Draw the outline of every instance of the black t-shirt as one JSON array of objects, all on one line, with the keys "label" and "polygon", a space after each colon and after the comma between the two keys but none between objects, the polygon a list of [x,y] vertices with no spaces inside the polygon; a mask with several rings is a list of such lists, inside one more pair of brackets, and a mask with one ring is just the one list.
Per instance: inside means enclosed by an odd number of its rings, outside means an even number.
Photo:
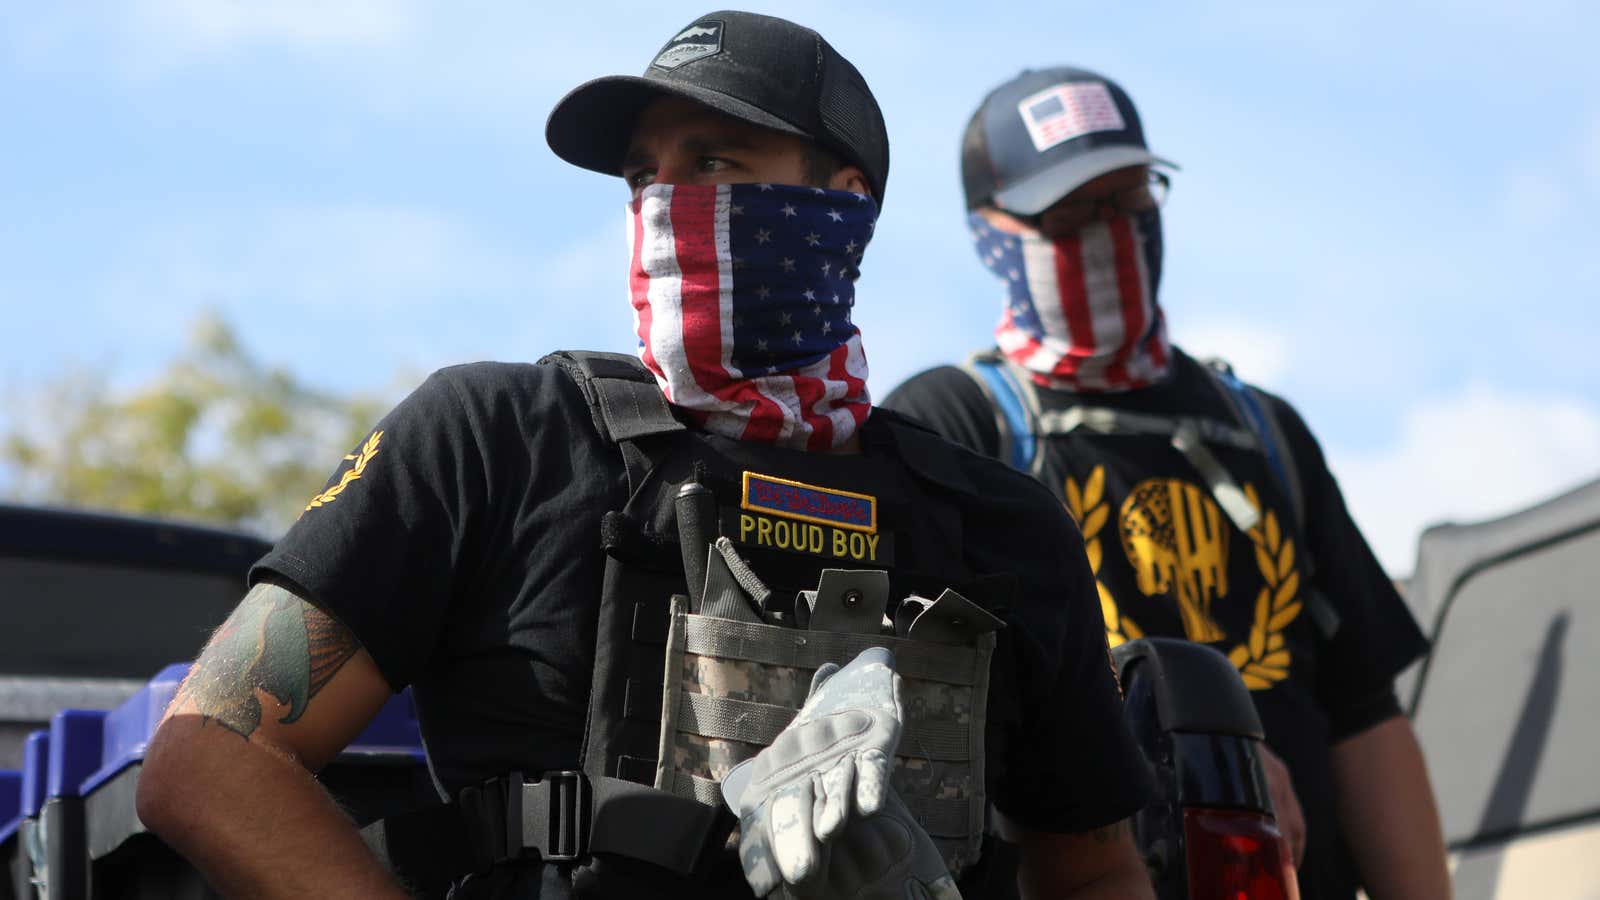
[{"label": "black t-shirt", "polygon": [[[1270,744],[1288,763],[1308,821],[1308,852],[1300,874],[1305,898],[1353,898],[1357,879],[1336,826],[1330,745],[1397,713],[1393,677],[1426,649],[1426,641],[1351,518],[1315,439],[1288,403],[1266,394],[1303,481],[1306,533],[1299,535],[1290,503],[1260,452],[1227,446],[1207,446],[1257,504],[1263,520],[1248,533],[1237,528],[1212,497],[1202,476],[1166,438],[1152,435],[1104,435],[1084,429],[1046,440],[1040,479],[1080,523],[1101,595],[1104,621],[1110,643],[1151,635],[1189,637],[1229,654],[1252,692]],[[919,419],[958,443],[995,457],[1001,451],[996,412],[974,379],[960,368],[942,367],[919,374],[891,393],[883,405]],[[1159,416],[1196,416],[1236,425],[1226,399],[1196,361],[1177,352],[1174,375],[1159,385],[1124,393],[1084,396],[1081,405]],[[1320,637],[1302,602],[1312,583],[1327,597],[1343,620],[1331,643]],[[1071,396],[1041,389],[1039,396],[1046,409],[1074,405]]]},{"label": "black t-shirt", "polygon": [[[600,520],[627,502],[627,478],[619,450],[600,439],[576,382],[555,366],[486,363],[442,369],[393,410],[335,471],[326,490],[251,573],[285,579],[352,630],[395,690],[410,684],[431,766],[442,791],[452,795],[465,786],[507,772],[579,768],[604,564]],[[968,491],[962,497],[962,553],[975,573],[1010,573],[1018,583],[997,654],[1006,654],[1018,690],[993,803],[1010,818],[1037,830],[1075,833],[1127,817],[1145,801],[1148,787],[1142,761],[1123,725],[1089,569],[1072,522],[1039,484],[985,457],[947,446]],[[863,455],[870,460],[884,443],[882,416],[872,416],[862,430]],[[937,436],[901,427],[923,441],[944,444]],[[851,457],[833,456],[827,465],[852,466]]]}]

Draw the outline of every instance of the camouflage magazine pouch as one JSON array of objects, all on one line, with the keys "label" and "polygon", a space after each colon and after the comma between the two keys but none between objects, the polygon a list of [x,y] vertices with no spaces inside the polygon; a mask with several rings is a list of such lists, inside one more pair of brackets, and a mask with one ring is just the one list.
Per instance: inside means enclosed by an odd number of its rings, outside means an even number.
[{"label": "camouflage magazine pouch", "polygon": [[886,647],[895,654],[905,721],[891,781],[902,800],[933,840],[954,876],[977,860],[985,823],[984,732],[990,661],[996,641],[992,632],[973,635],[963,646],[890,636],[817,631],[693,614],[684,598],[674,597],[666,656],[662,725],[655,787],[713,805],[722,804],[718,783],[733,767],[772,743],[805,702],[814,671],[824,663],[846,664],[868,647]]}]

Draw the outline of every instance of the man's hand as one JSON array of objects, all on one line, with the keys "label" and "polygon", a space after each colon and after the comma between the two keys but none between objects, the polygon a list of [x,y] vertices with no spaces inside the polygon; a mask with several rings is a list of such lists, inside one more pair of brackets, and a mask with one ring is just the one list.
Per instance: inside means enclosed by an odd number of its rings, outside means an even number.
[{"label": "man's hand", "polygon": [[852,816],[832,841],[824,847],[823,873],[801,886],[781,884],[768,897],[788,900],[962,900],[962,896],[931,838],[912,816],[892,787],[885,796],[883,808],[871,816]]},{"label": "man's hand", "polygon": [[888,780],[901,731],[900,681],[889,650],[879,647],[867,649],[843,669],[830,664],[816,671],[807,701],[791,723],[770,746],[731,772],[723,781],[724,799],[741,820],[741,857],[747,880],[758,896],[764,896],[781,884],[804,885],[819,877],[826,867],[826,846],[852,816],[871,816],[883,808],[889,791]]},{"label": "man's hand", "polygon": [[392,693],[372,660],[342,624],[284,588],[263,583],[254,587],[214,636],[185,679],[149,746],[138,787],[137,812],[143,823],[185,856],[226,896],[402,898],[406,896],[366,848],[355,829],[311,775],[354,738]]},{"label": "man's hand", "polygon": [[1294,865],[1298,868],[1302,863],[1306,847],[1307,827],[1303,812],[1294,789],[1289,770],[1280,758],[1263,743],[1259,746],[1277,826],[1290,849]]}]

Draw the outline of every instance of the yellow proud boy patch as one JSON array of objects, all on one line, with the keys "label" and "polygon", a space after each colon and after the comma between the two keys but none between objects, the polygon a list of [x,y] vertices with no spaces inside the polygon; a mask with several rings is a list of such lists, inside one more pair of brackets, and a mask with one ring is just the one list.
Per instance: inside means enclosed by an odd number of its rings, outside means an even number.
[{"label": "yellow proud boy patch", "polygon": [[722,516],[723,533],[742,544],[862,563],[892,565],[892,535],[878,532],[877,499],[871,495],[822,487],[747,471],[743,475],[739,511],[727,510]]}]

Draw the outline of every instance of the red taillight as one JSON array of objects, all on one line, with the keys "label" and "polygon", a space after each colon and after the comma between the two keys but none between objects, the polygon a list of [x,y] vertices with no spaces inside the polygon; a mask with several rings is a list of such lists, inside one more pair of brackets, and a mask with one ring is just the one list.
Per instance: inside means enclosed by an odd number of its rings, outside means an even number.
[{"label": "red taillight", "polygon": [[1298,900],[1299,896],[1292,863],[1280,834],[1272,821],[1263,815],[1251,812],[1193,808],[1184,810],[1186,854],[1190,900]]}]

